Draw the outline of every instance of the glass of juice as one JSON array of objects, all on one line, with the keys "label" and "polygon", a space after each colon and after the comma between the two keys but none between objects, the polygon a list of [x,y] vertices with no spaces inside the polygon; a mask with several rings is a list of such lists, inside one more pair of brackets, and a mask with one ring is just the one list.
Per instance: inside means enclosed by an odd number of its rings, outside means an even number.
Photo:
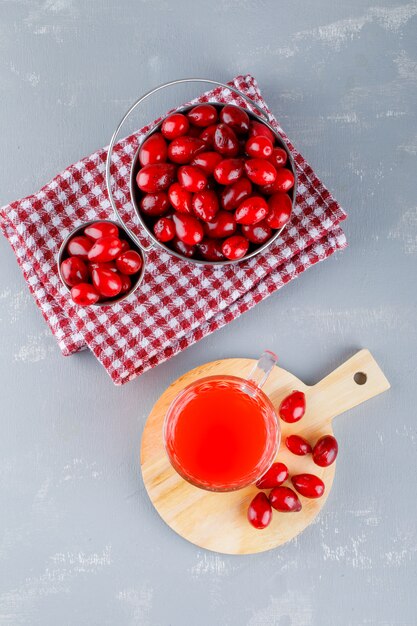
[{"label": "glass of juice", "polygon": [[198,380],[184,388],[175,398],[169,408],[164,422],[164,437],[165,447],[172,466],[186,480],[198,488],[214,491],[231,491],[243,488],[256,482],[268,469],[274,460],[279,446],[280,438],[279,422],[274,407],[261,388],[278,359],[274,353],[265,351],[247,379],[226,375],[209,376]]}]

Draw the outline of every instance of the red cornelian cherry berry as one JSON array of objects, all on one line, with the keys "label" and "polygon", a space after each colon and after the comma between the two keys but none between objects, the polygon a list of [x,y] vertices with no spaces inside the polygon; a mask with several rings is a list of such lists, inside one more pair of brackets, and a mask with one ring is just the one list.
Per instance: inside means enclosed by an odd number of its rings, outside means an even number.
[{"label": "red cornelian cherry berry", "polygon": [[257,135],[259,136],[250,137],[246,143],[245,148],[246,152],[250,157],[255,158],[267,159],[272,156],[273,150],[273,144],[267,136],[261,135]]},{"label": "red cornelian cherry berry", "polygon": [[274,462],[265,474],[256,482],[256,486],[260,489],[268,489],[280,486],[283,483],[287,480],[289,474],[288,469],[284,463],[278,462]]},{"label": "red cornelian cherry berry", "polygon": [[239,149],[237,157],[238,156],[244,158],[244,159],[248,157],[247,156],[245,152],[246,141],[245,136],[240,135],[239,137],[238,135]]},{"label": "red cornelian cherry berry", "polygon": [[274,488],[273,488],[269,495],[269,500],[272,507],[277,510],[281,512],[299,512],[302,507],[301,503],[297,495],[291,488],[284,486],[279,486]]},{"label": "red cornelian cherry berry", "polygon": [[286,447],[294,454],[298,456],[303,456],[308,454],[312,452],[312,448],[310,444],[305,439],[298,435],[293,435],[287,436],[286,441]]},{"label": "red cornelian cherry berry", "polygon": [[186,136],[200,138],[200,135],[202,131],[202,128],[197,126],[192,125],[191,124]]},{"label": "red cornelian cherry berry", "polygon": [[276,177],[274,182],[276,191],[287,192],[294,186],[295,179],[292,171],[284,167],[276,170]]},{"label": "red cornelian cherry berry", "polygon": [[169,201],[176,211],[183,213],[192,213],[192,196],[191,192],[184,189],[177,181],[169,187],[168,194]]},{"label": "red cornelian cherry berry", "polygon": [[205,224],[204,227],[206,233],[209,238],[221,239],[229,236],[234,234],[236,230],[236,221],[234,215],[226,211],[220,210],[217,214],[213,221]]},{"label": "red cornelian cherry berry", "polygon": [[126,240],[121,240],[122,246],[121,253],[122,253],[130,249],[130,245],[128,241]]},{"label": "red cornelian cherry berry", "polygon": [[110,261],[112,262],[90,262],[88,266],[88,268],[90,276],[92,275],[93,270],[98,269],[105,269],[110,270],[114,272],[118,271],[116,267],[116,265],[114,261]]},{"label": "red cornelian cherry berry", "polygon": [[190,258],[194,257],[197,249],[196,246],[187,244],[176,237],[172,240],[171,244],[174,249],[183,256]]},{"label": "red cornelian cherry berry", "polygon": [[194,107],[187,114],[189,121],[194,125],[200,127],[205,127],[209,126],[213,124],[217,121],[218,115],[216,108],[212,105],[208,104],[202,104]]},{"label": "red cornelian cherry berry", "polygon": [[236,222],[242,224],[255,224],[263,220],[266,216],[268,212],[268,206],[265,200],[262,196],[251,196],[240,204],[236,210],[235,215]]},{"label": "red cornelian cherry berry", "polygon": [[272,163],[275,168],[278,169],[282,167],[286,164],[288,157],[286,151],[282,148],[277,147],[279,148],[274,148],[271,155],[268,160]]},{"label": "red cornelian cherry berry", "polygon": [[72,256],[62,261],[60,268],[61,274],[66,284],[71,287],[76,285],[80,283],[86,282],[88,278],[88,270],[87,266],[82,259],[78,256]]},{"label": "red cornelian cherry berry", "polygon": [[214,239],[204,238],[200,244],[198,244],[198,249],[203,259],[210,261],[224,261],[225,258],[222,251],[222,240]]},{"label": "red cornelian cherry berry", "polygon": [[188,133],[189,127],[189,122],[186,116],[180,113],[175,113],[168,116],[163,122],[161,128],[161,132],[163,136],[169,140],[172,140],[176,138],[184,135]]},{"label": "red cornelian cherry berry", "polygon": [[132,286],[132,282],[130,277],[126,274],[122,274],[120,275],[122,284],[121,291],[120,293],[123,294],[130,290]]},{"label": "red cornelian cherry berry", "polygon": [[141,255],[137,251],[133,250],[129,250],[121,254],[116,260],[116,266],[119,272],[123,274],[131,275],[137,273],[141,268],[143,263]]},{"label": "red cornelian cherry berry", "polygon": [[100,299],[100,295],[94,287],[94,286],[88,283],[80,283],[71,288],[71,297],[74,302],[80,306],[86,306],[95,304]]},{"label": "red cornelian cherry berry", "polygon": [[140,169],[136,177],[137,184],[141,191],[148,193],[154,193],[162,191],[168,188],[175,178],[176,168],[174,164],[170,163],[158,163],[156,164],[148,165]]},{"label": "red cornelian cherry berry", "polygon": [[84,228],[84,234],[90,239],[95,241],[96,240],[106,236],[110,236],[119,237],[119,231],[117,226],[110,222],[102,221],[100,222],[95,222],[89,225]]},{"label": "red cornelian cherry berry", "polygon": [[235,210],[241,202],[250,196],[252,192],[252,183],[246,178],[241,178],[234,183],[226,187],[221,191],[220,198],[222,207],[227,211]]},{"label": "red cornelian cherry berry", "polygon": [[247,177],[254,183],[258,185],[266,185],[275,181],[277,174],[277,172],[271,163],[265,159],[256,158],[245,161],[245,169]]},{"label": "red cornelian cherry berry", "polygon": [[214,149],[225,157],[229,157],[231,158],[237,155],[239,150],[239,143],[235,133],[230,127],[223,123],[217,125],[214,135],[213,141]]},{"label": "red cornelian cherry berry", "polygon": [[199,136],[201,140],[203,140],[206,145],[206,149],[215,147],[214,146],[214,135],[217,128],[217,124],[214,124],[209,126],[202,131]]},{"label": "red cornelian cherry berry", "polygon": [[275,181],[269,184],[259,186],[259,190],[262,194],[267,196],[279,192],[283,193],[280,191],[280,187],[279,183],[277,186],[275,179]]},{"label": "red cornelian cherry berry", "polygon": [[167,160],[168,150],[167,144],[165,139],[161,133],[155,132],[148,137],[142,144],[139,151],[139,159],[141,166],[165,162]]},{"label": "red cornelian cherry berry", "polygon": [[222,108],[220,114],[220,118],[223,123],[229,126],[232,130],[238,134],[244,134],[248,132],[250,120],[248,114],[243,110],[235,106],[231,105],[227,105]]},{"label": "red cornelian cherry berry", "polygon": [[172,218],[174,223],[176,235],[178,239],[191,246],[200,243],[203,238],[204,232],[201,222],[195,217],[189,215],[177,213]]},{"label": "red cornelian cherry berry", "polygon": [[175,237],[175,226],[171,218],[167,217],[162,217],[156,221],[153,228],[155,236],[160,242],[167,242],[171,240]]},{"label": "red cornelian cherry berry", "polygon": [[206,144],[200,138],[187,136],[182,136],[175,139],[168,145],[168,154],[169,160],[177,164],[187,164],[199,153],[206,150]]},{"label": "red cornelian cherry berry", "polygon": [[243,224],[241,229],[243,234],[251,243],[258,244],[262,244],[269,240],[272,235],[272,230],[270,226],[266,223],[266,220],[264,220],[255,224]]},{"label": "red cornelian cherry berry", "polygon": [[292,476],[291,481],[295,489],[303,496],[309,498],[318,498],[322,496],[325,490],[325,486],[323,482],[320,478],[312,474],[305,473],[301,474]]},{"label": "red cornelian cherry berry", "polygon": [[327,435],[320,438],[316,443],[313,449],[313,460],[316,465],[323,467],[327,467],[331,465],[336,459],[338,452],[338,445],[337,441],[335,437],[331,435]]},{"label": "red cornelian cherry berry", "polygon": [[286,193],[278,192],[272,195],[268,200],[268,205],[269,209],[266,221],[271,228],[279,229],[286,225],[291,216],[292,210],[292,202],[290,198]]},{"label": "red cornelian cherry berry", "polygon": [[305,394],[303,392],[295,390],[290,394],[283,399],[279,407],[279,415],[282,420],[288,423],[294,423],[300,420],[304,416],[306,408]]},{"label": "red cornelian cherry berry", "polygon": [[93,245],[93,241],[85,236],[74,236],[68,243],[66,252],[71,256],[79,257],[80,259],[84,261],[88,259],[88,253]]},{"label": "red cornelian cherry berry", "polygon": [[249,137],[252,137],[261,135],[266,137],[270,140],[273,145],[275,141],[275,137],[271,130],[264,124],[258,121],[254,120],[250,122],[249,133]]},{"label": "red cornelian cherry berry", "polygon": [[233,235],[225,240],[223,243],[222,248],[223,255],[230,260],[239,260],[245,256],[249,248],[249,242],[244,236],[240,235]]},{"label": "red cornelian cherry berry", "polygon": [[92,270],[92,281],[93,285],[100,295],[106,298],[111,298],[116,296],[122,291],[122,282],[121,277],[118,273],[111,270],[100,268]]},{"label": "red cornelian cherry berry", "polygon": [[195,166],[202,170],[207,176],[211,176],[219,162],[222,161],[222,156],[216,152],[212,151],[208,151],[200,153],[193,158],[190,165]]},{"label": "red cornelian cherry berry", "polygon": [[207,178],[203,171],[196,167],[192,166],[183,166],[178,169],[177,177],[180,184],[183,188],[189,191],[194,192],[202,191],[206,187],[207,183]]},{"label": "red cornelian cherry berry", "polygon": [[242,177],[244,172],[244,163],[243,159],[231,159],[233,158],[220,161],[214,170],[214,179],[220,184],[224,185],[228,185],[232,184]]},{"label": "red cornelian cherry berry", "polygon": [[122,248],[122,242],[118,237],[110,236],[106,236],[97,240],[89,251],[88,256],[89,261],[102,262],[106,262],[114,260],[120,255]]},{"label": "red cornelian cherry berry", "polygon": [[269,525],[272,519],[272,509],[268,498],[265,493],[261,492],[254,497],[249,506],[247,514],[248,520],[253,527],[257,529],[264,529]]},{"label": "red cornelian cherry berry", "polygon": [[205,190],[195,193],[192,200],[192,208],[195,215],[204,222],[212,222],[219,210],[219,204],[217,194],[212,190]]},{"label": "red cornelian cherry berry", "polygon": [[168,197],[165,192],[158,192],[154,193],[146,194],[140,199],[140,207],[144,214],[151,216],[158,216],[162,215],[167,212],[169,206]]}]

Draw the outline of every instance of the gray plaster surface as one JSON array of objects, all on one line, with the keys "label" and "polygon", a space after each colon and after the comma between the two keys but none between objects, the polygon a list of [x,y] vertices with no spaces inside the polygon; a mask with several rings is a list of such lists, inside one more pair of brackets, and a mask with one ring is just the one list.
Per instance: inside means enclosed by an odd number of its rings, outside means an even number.
[{"label": "gray plaster surface", "polygon": [[[377,0],[292,0],[157,1],[135,0],[0,0],[0,62],[1,174],[0,205],[36,190],[63,167],[107,143],[117,122],[132,101],[155,84],[192,74],[226,81],[239,73],[254,73],[270,106],[294,142],[350,214],[345,227],[350,245],[346,251],[314,268],[233,323],[122,388],[116,388],[89,352],[63,359],[27,289],[7,241],[0,239],[0,382],[0,625],[93,626],[412,626],[417,624],[417,483],[416,286],[417,232],[416,164],[417,150],[417,4]],[[392,383],[392,390],[336,420],[335,427],[341,450],[332,494],[317,521],[295,540],[273,552],[247,557],[229,557],[206,552],[180,539],[161,521],[148,499],[141,480],[138,454],[145,417],[160,394],[173,379],[202,362],[229,356],[256,356],[266,345],[279,353],[281,364],[307,382],[314,383],[361,347],[369,348]],[[178,91],[146,106],[136,122],[136,127],[196,92]]]}]

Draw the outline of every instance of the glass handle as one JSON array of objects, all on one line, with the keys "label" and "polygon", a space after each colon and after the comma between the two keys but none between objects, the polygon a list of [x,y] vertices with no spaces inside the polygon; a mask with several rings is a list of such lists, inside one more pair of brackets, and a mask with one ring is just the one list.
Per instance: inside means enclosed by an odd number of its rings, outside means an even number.
[{"label": "glass handle", "polygon": [[258,388],[262,388],[274,366],[275,366],[278,360],[276,354],[271,351],[266,350],[261,356],[250,373],[247,380]]}]

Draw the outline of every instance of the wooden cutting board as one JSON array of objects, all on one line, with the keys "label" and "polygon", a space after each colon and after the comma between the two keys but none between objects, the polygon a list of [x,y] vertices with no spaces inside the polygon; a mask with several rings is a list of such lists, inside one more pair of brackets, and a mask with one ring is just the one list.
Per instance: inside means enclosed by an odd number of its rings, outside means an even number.
[{"label": "wooden cutting board", "polygon": [[[196,488],[185,481],[174,471],[165,452],[162,435],[164,418],[170,404],[179,391],[195,380],[207,376],[225,374],[246,377],[257,361],[251,359],[233,358],[207,363],[190,371],[172,383],[155,404],[149,416],[144,429],[141,448],[141,466],[144,483],[151,501],[162,518],[177,534],[200,547],[226,554],[247,554],[265,551],[279,546],[295,537],[311,523],[324,505],[332,487],[336,463],[326,469],[314,465],[310,454],[301,458],[290,453],[285,446],[285,438],[290,434],[299,434],[314,443],[321,436],[332,433],[332,420],[336,416],[389,389],[390,384],[368,350],[362,350],[314,386],[307,386],[292,374],[277,366],[272,371],[263,389],[277,409],[283,398],[296,388],[306,394],[307,411],[302,420],[294,424],[286,424],[280,420],[282,438],[277,458],[288,466],[290,475],[305,472],[314,473],[323,479],[326,488],[324,496],[316,500],[300,497],[303,509],[297,513],[274,513],[270,526],[263,530],[256,530],[247,521],[246,516],[249,502],[260,491],[254,486],[230,493],[213,493]],[[339,447],[343,450],[344,442],[339,440]]]}]

